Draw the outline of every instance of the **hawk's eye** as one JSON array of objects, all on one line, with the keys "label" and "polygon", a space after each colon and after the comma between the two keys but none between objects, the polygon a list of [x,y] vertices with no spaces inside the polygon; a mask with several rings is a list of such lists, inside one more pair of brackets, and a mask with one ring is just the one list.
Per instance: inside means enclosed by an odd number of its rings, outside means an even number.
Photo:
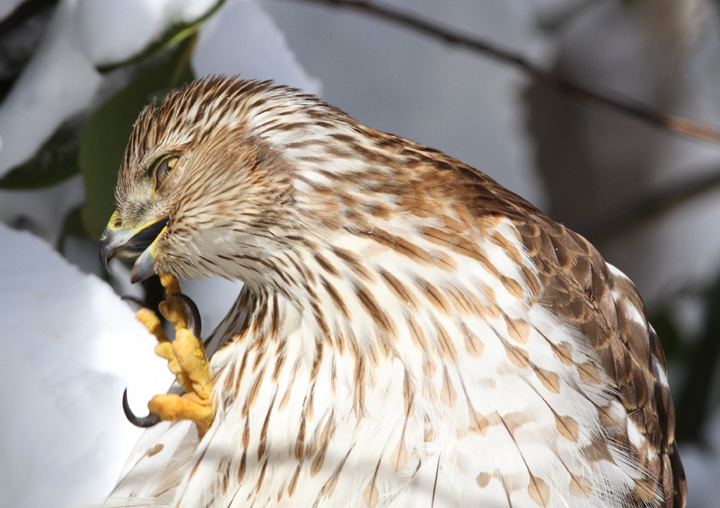
[{"label": "hawk's eye", "polygon": [[157,167],[156,172],[156,183],[155,188],[158,189],[162,182],[167,175],[174,167],[179,157],[174,156],[163,159]]}]

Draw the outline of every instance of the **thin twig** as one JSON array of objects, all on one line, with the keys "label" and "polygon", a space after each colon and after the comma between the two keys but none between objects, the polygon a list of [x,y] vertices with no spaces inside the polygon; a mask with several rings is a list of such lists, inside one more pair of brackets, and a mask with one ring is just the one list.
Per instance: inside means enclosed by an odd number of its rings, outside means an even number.
[{"label": "thin twig", "polygon": [[613,98],[607,93],[601,93],[582,86],[575,82],[539,67],[523,56],[508,49],[502,48],[494,43],[469,35],[465,35],[414,15],[362,0],[290,0],[298,2],[313,3],[333,7],[355,9],[377,18],[383,19],[439,39],[448,44],[464,47],[484,54],[498,61],[515,67],[539,80],[549,83],[571,96],[615,110],[649,124],[677,134],[720,144],[720,131],[695,121],[683,117],[665,114],[639,101],[612,92]]}]

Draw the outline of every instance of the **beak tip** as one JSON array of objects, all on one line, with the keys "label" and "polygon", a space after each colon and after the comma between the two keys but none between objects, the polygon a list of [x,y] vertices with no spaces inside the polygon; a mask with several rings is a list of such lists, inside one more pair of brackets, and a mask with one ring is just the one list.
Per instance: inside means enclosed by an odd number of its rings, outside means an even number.
[{"label": "beak tip", "polygon": [[114,256],[114,250],[111,244],[111,239],[107,233],[107,229],[101,237],[99,243],[99,258],[101,265],[106,273],[110,274],[109,264],[109,260]]},{"label": "beak tip", "polygon": [[130,280],[131,284],[135,284],[139,282],[142,282],[146,278],[148,277],[142,277],[136,273],[134,269],[131,272],[130,276]]},{"label": "beak tip", "polygon": [[100,262],[103,269],[106,274],[111,275],[110,269],[109,268],[108,257],[101,252],[100,255]]},{"label": "beak tip", "polygon": [[142,253],[135,263],[130,273],[130,281],[134,284],[145,280],[155,274],[154,261],[154,257],[150,251],[151,250],[147,250]]},{"label": "beak tip", "polygon": [[146,277],[142,277],[142,274],[139,274],[137,270],[136,271],[136,266],[133,266],[133,267],[130,274],[130,282],[133,284],[137,284],[135,283],[142,282]]}]

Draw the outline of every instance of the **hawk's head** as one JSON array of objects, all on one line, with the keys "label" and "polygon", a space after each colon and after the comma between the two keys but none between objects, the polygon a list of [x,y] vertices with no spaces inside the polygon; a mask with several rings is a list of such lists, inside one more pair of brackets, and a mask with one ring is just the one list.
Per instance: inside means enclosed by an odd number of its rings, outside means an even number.
[{"label": "hawk's head", "polygon": [[101,241],[102,263],[115,256],[139,256],[132,272],[132,281],[140,281],[156,272],[169,272],[181,278],[215,275],[244,281],[251,286],[271,286],[286,294],[305,291],[306,282],[316,268],[333,271],[318,252],[322,245],[358,253],[357,264],[371,263],[387,245],[411,253],[414,235],[456,222],[460,217],[515,216],[535,209],[479,172],[439,151],[366,127],[316,98],[286,87],[231,78],[205,78],[166,98],[160,107],[149,106],[138,118],[120,168],[116,193],[117,211],[113,214]]},{"label": "hawk's head", "polygon": [[282,132],[302,130],[303,111],[311,109],[317,114],[341,114],[316,99],[288,88],[230,78],[208,78],[187,86],[165,99],[160,107],[148,106],[137,121],[120,168],[115,198],[117,206],[101,239],[100,257],[103,264],[115,256],[139,256],[132,270],[132,282],[138,282],[159,271],[187,277],[215,275],[252,281],[254,272],[267,271],[267,254],[289,248],[295,224],[291,205],[293,200],[287,162],[280,157],[286,142]]}]

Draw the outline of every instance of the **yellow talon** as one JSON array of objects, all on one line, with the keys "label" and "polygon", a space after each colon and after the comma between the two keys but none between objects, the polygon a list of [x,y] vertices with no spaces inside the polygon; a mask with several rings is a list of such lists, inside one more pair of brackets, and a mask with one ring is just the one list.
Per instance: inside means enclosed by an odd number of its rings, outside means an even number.
[{"label": "yellow talon", "polygon": [[162,420],[194,420],[201,438],[208,431],[214,421],[215,409],[212,394],[213,386],[209,369],[209,361],[202,341],[188,329],[188,317],[184,302],[179,298],[174,298],[170,295],[180,293],[179,281],[172,274],[162,273],[159,278],[168,295],[168,299],[159,306],[160,313],[169,321],[173,323],[175,330],[175,340],[171,343],[166,335],[156,314],[148,309],[140,309],[135,315],[157,339],[158,343],[155,347],[155,353],[162,358],[167,360],[169,370],[175,375],[178,382],[186,391],[184,395],[166,394],[156,395],[147,403],[150,413],[160,416]]}]

